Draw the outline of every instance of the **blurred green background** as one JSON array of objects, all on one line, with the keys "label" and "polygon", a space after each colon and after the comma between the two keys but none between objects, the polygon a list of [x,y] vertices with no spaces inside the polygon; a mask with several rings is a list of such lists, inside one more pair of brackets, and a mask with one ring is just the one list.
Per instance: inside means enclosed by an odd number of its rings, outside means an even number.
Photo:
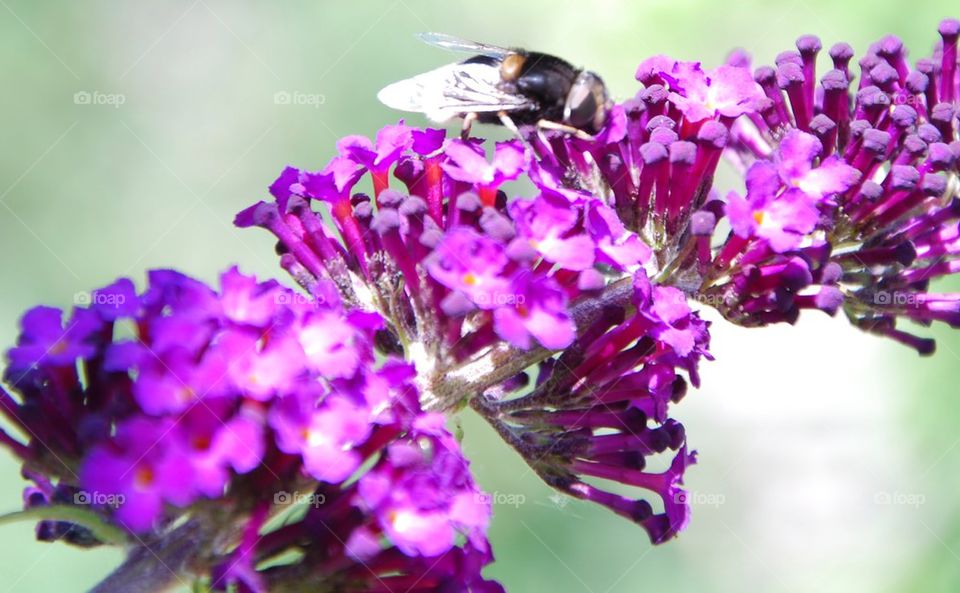
[{"label": "blurred green background", "polygon": [[[284,164],[320,168],[333,153],[338,136],[368,133],[398,118],[374,99],[382,85],[452,60],[452,56],[415,42],[413,32],[435,30],[499,44],[524,46],[560,55],[598,71],[621,100],[636,91],[632,73],[640,59],[659,52],[716,65],[732,47],[746,47],[758,62],[769,63],[801,33],[818,33],[826,46],[845,39],[861,52],[869,42],[890,31],[903,37],[915,58],[927,54],[952,3],[716,2],[689,0],[561,2],[334,1],[236,2],[209,0],[157,2],[0,0],[0,284],[0,343],[13,341],[20,312],[38,302],[70,307],[74,294],[127,274],[141,283],[145,269],[170,265],[211,281],[231,262],[263,277],[281,277],[267,233],[232,228],[233,213],[259,198]],[[489,571],[512,591],[611,593],[706,591],[717,592],[954,592],[960,589],[960,504],[956,499],[960,461],[960,401],[956,401],[960,336],[940,328],[940,351],[930,360],[850,329],[841,321],[813,315],[797,326],[748,331],[715,323],[713,349],[719,361],[704,364],[704,387],[677,408],[701,462],[688,473],[695,514],[690,528],[676,541],[653,549],[641,530],[600,509],[554,496],[476,417],[465,416],[466,446],[483,487],[499,496],[491,535],[499,561]],[[0,527],[0,592],[84,591],[120,561],[118,552],[34,543],[30,525]],[[17,509],[22,485],[15,462],[4,453],[0,461],[0,511]]]}]

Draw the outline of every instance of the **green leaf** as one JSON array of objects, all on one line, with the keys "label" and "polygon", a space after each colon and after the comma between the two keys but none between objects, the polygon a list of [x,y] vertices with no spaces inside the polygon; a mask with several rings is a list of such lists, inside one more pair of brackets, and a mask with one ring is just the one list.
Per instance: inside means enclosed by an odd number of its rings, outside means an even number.
[{"label": "green leaf", "polygon": [[106,522],[102,516],[89,509],[70,505],[54,505],[50,506],[38,506],[16,512],[0,515],[0,525],[23,521],[55,520],[73,523],[89,529],[96,538],[106,544],[113,545],[121,545],[127,543],[127,537],[124,531]]}]

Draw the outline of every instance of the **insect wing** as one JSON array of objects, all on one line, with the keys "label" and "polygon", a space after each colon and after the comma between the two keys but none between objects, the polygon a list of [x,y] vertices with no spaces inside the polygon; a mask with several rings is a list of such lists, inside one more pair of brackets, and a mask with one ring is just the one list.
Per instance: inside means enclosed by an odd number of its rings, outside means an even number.
[{"label": "insect wing", "polygon": [[513,50],[497,46],[461,39],[447,34],[439,33],[427,32],[416,35],[425,43],[451,51],[477,54],[501,58],[513,52]]},{"label": "insect wing", "polygon": [[490,112],[535,109],[537,104],[528,97],[502,90],[499,69],[489,63],[465,62],[445,66],[387,86],[378,93],[378,99],[387,106],[398,110],[425,113],[432,121],[441,122],[461,114],[473,112]]}]

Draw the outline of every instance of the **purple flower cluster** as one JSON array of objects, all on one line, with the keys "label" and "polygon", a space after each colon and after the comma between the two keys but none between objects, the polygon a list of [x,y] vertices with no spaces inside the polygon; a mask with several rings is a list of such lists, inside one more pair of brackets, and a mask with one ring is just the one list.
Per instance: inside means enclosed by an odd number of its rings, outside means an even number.
[{"label": "purple flower cluster", "polygon": [[[814,36],[798,38],[796,51],[780,53],[774,67],[759,67],[753,76],[765,93],[759,111],[735,122],[728,145],[734,158],[746,168],[747,196],[730,195],[724,210],[734,231],[708,268],[702,293],[723,302],[720,308],[729,318],[748,324],[795,320],[799,309],[817,308],[831,313],[841,307],[851,321],[862,329],[896,339],[924,354],[933,352],[934,342],[896,328],[898,318],[926,325],[936,320],[960,326],[960,295],[927,292],[931,280],[960,271],[958,226],[957,173],[960,168],[960,123],[958,117],[957,39],[960,34],[960,21],[949,19],[939,25],[941,39],[932,58],[922,58],[911,67],[901,40],[891,35],[873,44],[859,61],[860,79],[852,73],[853,50],[841,42],[828,50],[833,67],[817,80],[815,65],[822,43]],[[702,213],[704,231],[716,218],[719,207]]]},{"label": "purple flower cluster", "polygon": [[[398,125],[385,127],[374,140],[350,136],[338,144],[338,155],[317,173],[287,167],[270,189],[276,201],[258,203],[237,215],[237,225],[265,227],[278,238],[282,264],[307,291],[323,278],[332,280],[350,306],[382,313],[390,329],[383,346],[416,362],[423,403],[432,409],[454,409],[470,401],[548,482],[571,494],[599,502],[645,525],[656,543],[674,534],[686,521],[685,507],[671,497],[690,460],[681,426],[666,416],[665,392],[696,381],[696,361],[706,353],[707,328],[686,306],[686,298],[715,307],[731,321],[750,326],[796,321],[803,308],[833,313],[843,308],[856,325],[930,351],[933,343],[894,329],[896,317],[957,323],[958,298],[926,293],[928,278],[956,271],[949,258],[958,243],[955,194],[956,136],[954,111],[956,23],[944,21],[941,56],[910,69],[895,38],[872,47],[859,93],[849,101],[850,53],[844,44],[833,49],[836,68],[815,85],[816,38],[800,38],[797,52],[780,54],[777,69],[761,68],[752,74],[742,53],[715,69],[658,55],[641,63],[635,74],[643,86],[636,96],[611,108],[604,127],[590,140],[560,132],[523,128],[524,142],[503,142],[485,150],[480,139],[448,139],[442,131]],[[584,483],[583,476],[611,479],[655,491],[663,505],[658,514],[649,503],[617,498]],[[723,154],[742,169],[746,191],[716,195],[712,182]],[[640,475],[644,457],[668,447],[676,451],[674,464],[659,485]],[[524,200],[508,194],[510,180],[530,180],[535,194]],[[593,449],[595,440],[620,443],[621,449]],[[327,211],[343,242],[321,222]],[[537,385],[529,389],[529,369],[537,370]],[[587,370],[579,368],[588,352],[595,356]],[[649,286],[631,296],[624,285]]]},{"label": "purple flower cluster", "polygon": [[[382,129],[375,143],[363,137],[348,137],[338,144],[340,154],[319,172],[298,171],[288,166],[270,188],[276,202],[260,202],[237,215],[237,225],[266,227],[279,239],[284,266],[308,290],[318,278],[330,278],[344,292],[344,300],[354,306],[379,310],[389,318],[401,343],[427,342],[440,362],[465,360],[500,340],[526,350],[537,344],[553,350],[569,346],[577,333],[567,306],[573,299],[602,290],[607,272],[631,273],[649,258],[649,248],[621,224],[612,209],[588,195],[564,190],[550,178],[539,179],[528,152],[519,141],[497,143],[488,157],[479,140],[446,139],[442,130],[420,130],[400,124]],[[500,186],[523,175],[531,177],[542,192],[534,199],[509,201]],[[309,206],[310,199],[325,204],[346,244],[341,244]],[[353,190],[369,172],[375,197]],[[405,192],[389,187],[391,166]]]},{"label": "purple flower cluster", "polygon": [[[695,454],[687,450],[684,426],[667,416],[669,404],[678,402],[687,392],[687,377],[694,386],[700,385],[696,367],[701,357],[709,357],[707,324],[691,310],[683,293],[675,288],[653,285],[640,273],[631,284],[619,288],[630,294],[635,313],[628,318],[624,307],[607,307],[570,348],[557,357],[542,362],[536,370],[535,386],[529,390],[530,376],[523,373],[474,401],[474,407],[486,417],[506,441],[516,448],[547,483],[575,497],[596,502],[641,525],[655,544],[668,540],[685,527],[690,517],[686,494],[680,487],[686,467],[695,462]],[[659,514],[644,498],[634,499],[606,491],[585,481],[587,477],[606,479],[649,491],[656,495],[662,510]],[[672,450],[672,461],[664,472],[645,472],[647,459]]]},{"label": "purple flower cluster", "polygon": [[[260,283],[232,268],[222,275],[220,292],[174,271],[151,271],[147,290],[139,296],[126,278],[93,293],[90,308],[77,307],[65,321],[60,310],[40,306],[25,314],[18,345],[11,349],[5,379],[20,394],[19,401],[2,391],[4,413],[29,438],[25,444],[5,435],[25,462],[36,485],[28,493],[29,506],[56,504],[91,505],[103,518],[135,534],[163,531],[184,516],[203,516],[205,499],[226,503],[219,521],[249,523],[250,541],[240,553],[212,546],[204,551],[217,569],[211,585],[220,590],[235,582],[245,591],[266,591],[267,583],[296,577],[280,568],[261,573],[252,569],[262,560],[291,548],[316,547],[318,557],[299,566],[331,582],[403,582],[404,569],[416,580],[425,558],[436,565],[425,582],[436,588],[446,582],[500,590],[480,577],[479,569],[491,559],[485,535],[491,507],[470,476],[467,463],[439,414],[421,412],[411,365],[392,357],[376,365],[373,346],[384,322],[377,314],[343,310],[334,288],[321,282],[309,298],[270,282]],[[258,536],[267,515],[290,511],[302,499],[315,503],[301,519]],[[46,522],[41,531],[91,540],[83,527]],[[321,557],[338,553],[353,561],[326,566]],[[366,472],[361,466],[369,460],[376,462]]]}]

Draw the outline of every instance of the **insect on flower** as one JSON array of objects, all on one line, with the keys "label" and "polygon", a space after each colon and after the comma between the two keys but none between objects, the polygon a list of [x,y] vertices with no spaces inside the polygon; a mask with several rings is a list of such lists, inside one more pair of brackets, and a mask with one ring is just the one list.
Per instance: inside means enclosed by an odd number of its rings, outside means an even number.
[{"label": "insect on flower", "polygon": [[511,49],[463,40],[440,33],[421,33],[418,38],[429,44],[450,50],[478,54],[461,62],[447,65],[389,85],[378,93],[378,99],[387,106],[398,110],[423,113],[433,121],[442,122],[455,117],[463,117],[463,136],[467,136],[473,122],[501,124],[519,135],[517,125],[535,125],[541,128],[562,130],[586,138],[601,129],[612,106],[604,81],[595,73],[575,67],[565,60],[547,54],[519,49]]}]

